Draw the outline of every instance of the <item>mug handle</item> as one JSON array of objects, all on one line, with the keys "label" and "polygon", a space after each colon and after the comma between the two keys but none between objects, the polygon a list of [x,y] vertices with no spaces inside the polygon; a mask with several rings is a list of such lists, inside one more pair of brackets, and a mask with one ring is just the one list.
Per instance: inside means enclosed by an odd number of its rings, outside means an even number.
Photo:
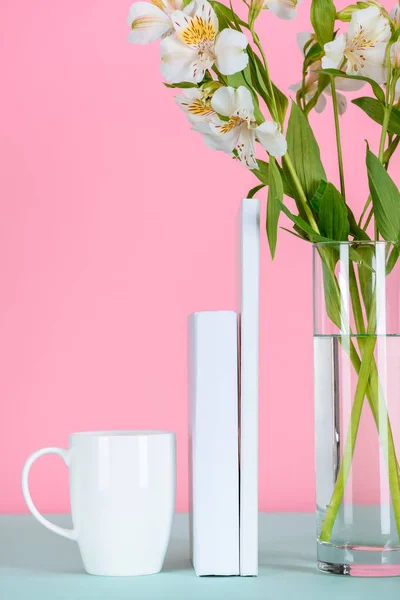
[{"label": "mug handle", "polygon": [[48,454],[55,454],[62,457],[67,466],[69,466],[69,451],[65,449],[54,447],[47,447],[39,450],[30,455],[25,464],[22,473],[22,490],[24,498],[28,508],[34,517],[45,527],[57,534],[74,541],[77,541],[77,535],[75,529],[68,529],[60,527],[52,523],[45,518],[41,514],[37,509],[32,500],[28,483],[29,472],[32,465],[39,457]]}]

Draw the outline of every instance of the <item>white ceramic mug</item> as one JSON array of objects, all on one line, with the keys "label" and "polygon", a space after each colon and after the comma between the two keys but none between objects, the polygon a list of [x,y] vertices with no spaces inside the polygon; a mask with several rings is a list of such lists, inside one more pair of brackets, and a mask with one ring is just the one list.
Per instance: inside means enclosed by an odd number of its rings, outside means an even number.
[{"label": "white ceramic mug", "polygon": [[[145,575],[159,572],[162,568],[169,541],[175,505],[176,469],[175,433],[156,431],[102,431],[96,432],[76,433],[69,436],[69,450],[52,447],[42,449],[32,454],[25,463],[22,475],[22,490],[28,508],[37,520],[52,531],[78,543],[86,571],[92,575],[121,576]],[[63,458],[70,470],[70,492],[73,529],[65,529],[51,523],[40,514],[33,503],[28,486],[29,471],[34,461],[44,454],[57,454]]]}]

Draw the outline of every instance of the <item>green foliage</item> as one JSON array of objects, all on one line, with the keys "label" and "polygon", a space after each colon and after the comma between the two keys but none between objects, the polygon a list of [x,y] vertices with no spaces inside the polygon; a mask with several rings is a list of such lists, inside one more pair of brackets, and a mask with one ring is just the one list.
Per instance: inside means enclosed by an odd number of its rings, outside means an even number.
[{"label": "green foliage", "polygon": [[274,101],[277,108],[280,123],[283,125],[288,107],[288,99],[272,82],[272,87],[274,98],[271,97],[268,84],[267,74],[264,66],[259,58],[249,46],[248,50],[251,81],[254,88],[264,101],[271,113],[273,111]]},{"label": "green foliage", "polygon": [[369,186],[373,204],[375,218],[379,231],[385,240],[396,242],[400,240],[400,193],[397,187],[377,157],[367,147],[367,155],[366,160],[368,175]]},{"label": "green foliage", "polygon": [[310,18],[319,43],[322,47],[327,43],[333,40],[336,15],[336,9],[332,0],[312,0]]},{"label": "green foliage", "polygon": [[328,184],[325,180],[321,180],[319,183],[314,195],[312,198],[310,203],[312,208],[313,208],[314,212],[318,213],[319,212],[320,202],[324,195]]},{"label": "green foliage", "polygon": [[[256,176],[265,186],[269,186],[269,164],[262,160],[257,160],[258,166],[259,168],[252,171]],[[292,188],[282,169],[278,163],[276,163],[279,170],[283,185],[284,195],[294,198],[294,193]]]},{"label": "green foliage", "polygon": [[189,88],[195,88],[199,87],[195,83],[183,82],[171,84],[169,83],[163,82],[165,87],[170,88],[188,89]]},{"label": "green foliage", "polygon": [[239,30],[243,27],[247,28],[247,24],[238,17],[232,9],[232,7],[228,7],[225,5],[215,0],[210,0],[210,4],[212,5],[215,12],[218,18],[219,25],[219,29],[221,30],[226,28],[230,28]]},{"label": "green foliage", "polygon": [[[352,103],[360,108],[374,121],[381,125],[383,124],[384,114],[384,107],[380,101],[370,97],[363,97],[352,100]],[[400,135],[400,111],[394,107],[392,107],[388,128],[389,133]]]},{"label": "green foliage", "polygon": [[293,101],[286,135],[288,146],[288,151],[303,189],[308,200],[312,199],[319,184],[321,179],[326,180],[326,175],[320,157],[320,151],[313,132],[309,123],[306,117],[300,108]]},{"label": "green foliage", "polygon": [[370,84],[373,91],[376,97],[380,102],[385,103],[385,95],[382,89],[379,84],[375,81],[367,77],[361,76],[349,75],[342,71],[335,69],[322,69],[321,72],[334,77],[338,77],[355,80],[364,81]]},{"label": "green foliage", "polygon": [[331,183],[327,183],[322,195],[319,199],[319,228],[322,235],[327,238],[336,241],[344,241],[348,239],[349,229],[349,223],[346,205],[339,191]]},{"label": "green foliage", "polygon": [[269,166],[269,183],[267,207],[266,228],[269,245],[272,258],[274,258],[277,241],[278,224],[281,204],[283,203],[283,184],[275,158],[271,156]]},{"label": "green foliage", "polygon": [[254,187],[250,190],[249,191],[246,197],[248,198],[252,198],[262,189],[267,186],[264,184],[260,184]]}]

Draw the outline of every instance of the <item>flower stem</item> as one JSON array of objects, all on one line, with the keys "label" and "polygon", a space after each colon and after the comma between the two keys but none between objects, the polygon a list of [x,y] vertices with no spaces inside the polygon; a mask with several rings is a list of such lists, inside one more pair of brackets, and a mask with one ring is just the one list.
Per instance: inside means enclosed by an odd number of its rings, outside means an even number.
[{"label": "flower stem", "polygon": [[331,76],[331,85],[335,126],[336,139],[337,151],[338,163],[340,178],[340,183],[341,193],[345,201],[345,197],[346,198],[343,160],[341,140],[340,130],[339,115],[337,99],[335,80],[333,76]]},{"label": "flower stem", "polygon": [[276,101],[275,95],[272,83],[269,72],[268,64],[264,50],[257,34],[254,29],[254,23],[250,30],[254,43],[259,51],[261,56],[265,71],[266,84],[268,89],[268,93],[270,97],[271,101],[271,106],[268,107],[270,111],[271,115],[275,122],[279,123],[279,116]]},{"label": "flower stem", "polygon": [[[329,542],[344,493],[352,462],[364,399],[366,394],[381,442],[383,453],[387,461],[390,489],[397,530],[400,538],[400,482],[399,468],[390,421],[385,401],[380,388],[378,372],[373,354],[376,342],[375,330],[376,318],[376,298],[374,293],[371,303],[368,333],[370,337],[362,337],[358,338],[362,360],[358,356],[357,351],[352,340],[349,347],[351,361],[358,376],[358,382],[350,419],[349,430],[338,475],[335,486],[320,533],[320,541]],[[351,263],[349,272],[350,282],[350,293],[357,334],[365,334],[365,328],[359,290],[353,265]],[[332,272],[332,277],[337,280]]]},{"label": "flower stem", "polygon": [[330,541],[333,528],[336,518],[344,493],[345,486],[350,472],[360,420],[364,399],[368,385],[370,369],[376,342],[375,337],[370,337],[367,341],[364,354],[359,373],[350,421],[349,428],[349,432],[346,440],[340,467],[334,490],[329,504],[326,513],[319,536],[320,541],[325,542]]},{"label": "flower stem", "polygon": [[[325,518],[323,522],[319,537],[320,541],[325,542],[329,542],[331,538],[332,532],[336,518],[344,493],[345,488],[351,467],[364,399],[367,391],[371,365],[375,348],[376,340],[375,336],[371,335],[366,341],[364,352],[358,375],[358,379],[350,419],[348,433],[343,451],[343,455],[333,493],[327,509]],[[374,292],[372,299],[369,320],[368,333],[373,334],[375,330],[376,310],[376,297]]]}]

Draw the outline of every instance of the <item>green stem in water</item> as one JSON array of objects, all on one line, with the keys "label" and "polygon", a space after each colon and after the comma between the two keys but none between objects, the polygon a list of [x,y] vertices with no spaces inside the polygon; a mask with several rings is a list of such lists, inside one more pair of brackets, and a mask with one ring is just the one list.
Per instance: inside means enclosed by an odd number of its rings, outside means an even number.
[{"label": "green stem in water", "polygon": [[332,95],[334,114],[335,127],[336,139],[337,151],[338,163],[340,179],[340,183],[341,193],[344,199],[346,198],[343,160],[341,140],[340,130],[339,115],[337,99],[335,80],[333,76],[329,79],[331,79],[331,85]]},{"label": "green stem in water", "polygon": [[[362,358],[361,362],[352,340],[349,348],[352,364],[358,376],[358,382],[350,420],[350,425],[337,480],[335,486],[320,533],[320,541],[329,542],[340,505],[343,497],[346,484],[351,467],[364,399],[366,394],[379,435],[384,455],[387,462],[392,503],[398,534],[400,538],[400,482],[399,468],[389,416],[380,385],[378,372],[373,354],[376,342],[376,337],[362,337],[365,331],[360,295],[353,265],[350,264],[350,292],[357,333],[362,335],[358,339]],[[374,294],[370,312],[370,321],[367,334],[374,335],[376,316],[376,301]]]},{"label": "green stem in water", "polygon": [[[369,382],[370,371],[376,343],[375,337],[371,335],[366,341],[364,348],[364,353],[359,371],[357,384],[351,414],[348,433],[343,451],[343,455],[333,493],[329,504],[327,508],[326,515],[322,525],[319,538],[321,542],[329,542],[331,538],[332,532],[337,515],[344,493],[345,488],[350,471],[358,432],[362,409]],[[368,332],[373,334],[375,327],[375,301],[372,303],[370,315],[370,324],[368,328]]]}]

